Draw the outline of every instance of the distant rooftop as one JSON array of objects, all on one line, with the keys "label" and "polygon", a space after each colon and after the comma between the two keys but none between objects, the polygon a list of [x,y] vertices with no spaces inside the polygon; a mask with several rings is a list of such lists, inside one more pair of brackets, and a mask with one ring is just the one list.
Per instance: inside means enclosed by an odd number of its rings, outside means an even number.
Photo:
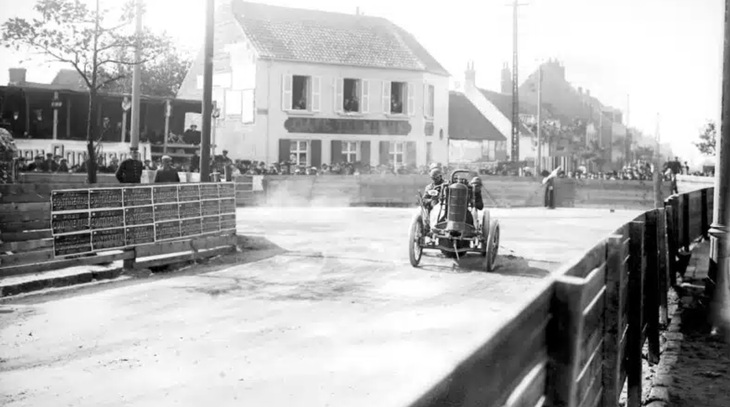
[{"label": "distant rooftop", "polygon": [[267,59],[326,64],[346,65],[390,69],[397,69],[423,71],[446,76],[450,75],[412,35],[386,19],[378,17],[275,6],[234,0],[232,6],[235,17],[261,57]]}]

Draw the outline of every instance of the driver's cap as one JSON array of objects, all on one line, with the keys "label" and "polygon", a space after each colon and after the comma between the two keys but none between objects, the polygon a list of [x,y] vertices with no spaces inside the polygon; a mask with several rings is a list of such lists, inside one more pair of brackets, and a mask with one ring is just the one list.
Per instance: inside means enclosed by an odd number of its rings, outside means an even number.
[{"label": "driver's cap", "polygon": [[437,168],[432,168],[429,173],[429,174],[432,179],[438,177],[442,176],[442,172],[440,168],[436,167]]}]

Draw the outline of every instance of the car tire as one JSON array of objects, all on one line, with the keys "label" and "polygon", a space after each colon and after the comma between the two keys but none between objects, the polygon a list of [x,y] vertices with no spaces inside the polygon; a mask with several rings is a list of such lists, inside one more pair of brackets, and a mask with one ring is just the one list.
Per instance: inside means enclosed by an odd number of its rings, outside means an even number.
[{"label": "car tire", "polygon": [[409,238],[409,257],[410,263],[413,267],[417,267],[420,263],[423,252],[423,248],[420,244],[421,239],[423,236],[423,219],[420,214],[413,217],[411,224]]},{"label": "car tire", "polygon": [[496,263],[498,250],[499,246],[500,232],[499,224],[495,221],[492,227],[487,240],[486,263],[486,271],[490,272],[494,271]]}]

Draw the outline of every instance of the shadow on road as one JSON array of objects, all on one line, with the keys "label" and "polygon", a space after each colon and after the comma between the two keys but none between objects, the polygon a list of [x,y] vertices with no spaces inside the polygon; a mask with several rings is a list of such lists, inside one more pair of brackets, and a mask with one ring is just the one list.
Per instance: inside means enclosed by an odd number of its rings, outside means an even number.
[{"label": "shadow on road", "polygon": [[478,254],[469,254],[459,259],[458,264],[456,260],[448,259],[441,254],[430,254],[422,257],[420,268],[425,270],[434,272],[463,273],[480,272],[503,275],[536,278],[543,278],[548,276],[552,272],[547,268],[538,267],[538,265],[548,267],[551,263],[530,261],[523,258],[511,255],[498,255],[495,268],[492,272],[486,272],[486,258]]}]

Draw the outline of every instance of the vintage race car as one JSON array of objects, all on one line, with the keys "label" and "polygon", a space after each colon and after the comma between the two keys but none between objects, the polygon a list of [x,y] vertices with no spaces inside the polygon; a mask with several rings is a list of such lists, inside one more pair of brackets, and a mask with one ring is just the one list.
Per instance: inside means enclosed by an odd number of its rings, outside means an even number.
[{"label": "vintage race car", "polygon": [[457,169],[450,174],[448,182],[430,192],[431,198],[437,203],[429,213],[422,197],[418,194],[419,211],[412,217],[409,240],[409,257],[411,265],[415,268],[419,265],[424,249],[440,250],[444,255],[458,259],[470,252],[477,252],[486,258],[485,271],[494,271],[499,244],[499,222],[491,217],[488,209],[483,210],[481,216],[475,205],[475,193],[465,179],[470,170]]}]

